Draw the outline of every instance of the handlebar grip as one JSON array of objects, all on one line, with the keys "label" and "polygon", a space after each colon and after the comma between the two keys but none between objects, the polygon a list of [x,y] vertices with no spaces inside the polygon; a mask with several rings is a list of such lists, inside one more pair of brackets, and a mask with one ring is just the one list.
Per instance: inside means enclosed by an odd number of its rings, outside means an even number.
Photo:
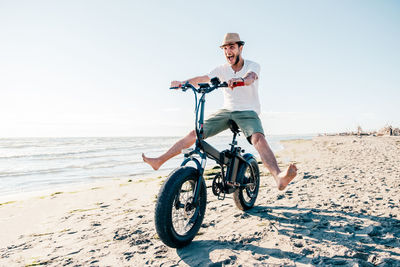
[{"label": "handlebar grip", "polygon": [[243,86],[246,84],[242,81],[240,82],[234,82],[233,85],[234,89],[236,87]]},{"label": "handlebar grip", "polygon": [[168,89],[178,89],[182,87],[180,87],[171,87]]}]

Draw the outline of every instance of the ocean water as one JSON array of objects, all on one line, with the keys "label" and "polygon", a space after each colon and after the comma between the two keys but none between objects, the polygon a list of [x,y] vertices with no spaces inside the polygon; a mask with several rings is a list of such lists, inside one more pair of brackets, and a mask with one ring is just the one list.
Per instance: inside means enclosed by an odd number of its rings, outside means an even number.
[{"label": "ocean water", "polygon": [[[144,177],[164,175],[180,165],[183,158],[181,155],[174,158],[161,167],[159,171],[154,171],[142,161],[141,152],[151,157],[160,155],[179,139],[178,137],[88,137],[86,138],[6,138],[0,139],[0,199],[5,199],[9,196],[32,193],[47,189],[54,190],[67,185],[89,184],[95,181],[118,179],[139,179]],[[309,139],[313,136],[292,136],[268,136],[267,139],[271,147],[275,151],[283,148],[279,141],[293,139]],[[220,150],[227,149],[232,136],[217,136],[206,140]],[[238,144],[248,152],[258,155],[254,148],[241,135],[238,139]],[[213,165],[212,161],[208,160],[207,166]]]}]

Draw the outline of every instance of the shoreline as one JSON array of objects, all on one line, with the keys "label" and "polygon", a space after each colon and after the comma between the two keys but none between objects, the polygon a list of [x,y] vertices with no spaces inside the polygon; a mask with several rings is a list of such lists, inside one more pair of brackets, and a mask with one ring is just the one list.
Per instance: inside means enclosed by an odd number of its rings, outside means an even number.
[{"label": "shoreline", "polygon": [[293,140],[284,142],[285,149],[277,153],[278,164],[282,167],[288,166],[284,161],[295,161],[299,169],[298,175],[285,191],[278,191],[272,178],[264,167],[260,166],[261,176],[260,190],[255,208],[244,213],[236,208],[230,195],[223,201],[218,201],[208,188],[208,201],[206,213],[200,232],[189,246],[181,249],[169,249],[159,240],[155,232],[153,219],[156,197],[164,178],[154,175],[150,179],[133,181],[115,181],[102,187],[92,187],[85,190],[59,193],[55,192],[42,198],[33,198],[0,206],[0,228],[8,230],[0,232],[0,265],[47,265],[56,266],[65,264],[106,266],[113,265],[174,265],[185,266],[217,264],[222,265],[315,265],[320,266],[340,264],[349,266],[360,265],[365,266],[394,264],[400,264],[400,216],[398,208],[400,201],[400,168],[398,164],[400,157],[400,138],[386,137],[315,137],[311,140]]},{"label": "shoreline", "polygon": [[[47,188],[26,192],[17,193],[13,194],[8,194],[4,196],[0,196],[0,206],[5,204],[8,202],[15,202],[19,201],[28,200],[31,198],[45,197],[51,195],[61,193],[79,192],[89,190],[93,187],[102,187],[111,186],[117,183],[133,182],[138,181],[153,179],[156,175],[149,173],[148,174],[132,176],[132,178],[123,178],[103,179],[91,181],[78,182],[69,184],[62,184],[54,186],[48,186]],[[160,171],[157,177],[164,177],[169,174],[170,170]]]},{"label": "shoreline", "polygon": [[[120,182],[132,180],[144,180],[153,178],[155,176],[166,176],[173,171],[173,168],[163,169],[157,171],[153,171],[149,166],[149,172],[142,174],[137,174],[127,177],[126,176],[122,178],[117,177],[113,178],[93,180],[94,181],[87,180],[80,182],[78,181],[66,184],[48,185],[43,188],[35,189],[25,192],[11,193],[0,196],[0,206],[5,204],[9,202],[13,202],[22,200],[26,200],[30,198],[37,197],[41,197],[53,194],[58,192],[67,193],[71,191],[80,191],[88,189],[92,187],[105,186],[111,183],[116,182]],[[294,140],[289,138],[301,136],[303,135],[294,135],[275,135],[283,137],[283,140],[278,142],[279,147],[275,150],[275,154],[276,153],[284,149],[283,143],[288,139],[291,140]],[[208,159],[208,170],[215,166],[215,163],[211,160]],[[315,137],[316,136],[308,135],[304,135],[306,138],[304,139],[300,138],[300,140],[308,140],[306,139]],[[260,159],[256,153],[256,157],[259,162]]]}]

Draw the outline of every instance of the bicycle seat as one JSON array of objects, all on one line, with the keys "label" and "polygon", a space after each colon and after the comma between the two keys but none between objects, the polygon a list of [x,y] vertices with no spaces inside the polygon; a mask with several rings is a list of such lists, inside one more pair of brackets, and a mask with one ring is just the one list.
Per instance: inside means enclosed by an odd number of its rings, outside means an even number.
[{"label": "bicycle seat", "polygon": [[234,133],[238,134],[240,131],[240,130],[238,126],[235,121],[231,120],[229,120],[228,123],[229,127],[233,133]]}]

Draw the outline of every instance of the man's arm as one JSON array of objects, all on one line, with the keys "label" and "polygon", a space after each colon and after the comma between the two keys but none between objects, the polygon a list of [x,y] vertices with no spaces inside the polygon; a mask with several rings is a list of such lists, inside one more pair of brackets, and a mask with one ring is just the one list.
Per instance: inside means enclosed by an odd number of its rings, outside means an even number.
[{"label": "man's arm", "polygon": [[248,72],[243,78],[243,82],[246,84],[244,85],[250,85],[255,81],[259,78],[258,77],[256,73],[251,71],[252,72]]},{"label": "man's arm", "polygon": [[198,83],[206,83],[210,82],[210,77],[209,79],[208,75],[203,75],[205,76],[199,76],[183,81],[172,81],[170,87],[178,87],[188,82],[193,85],[197,87],[198,85]]},{"label": "man's arm", "polygon": [[228,83],[228,88],[229,86],[232,90],[234,88],[233,85],[235,83],[240,82],[244,82],[245,86],[250,85],[255,81],[259,78],[258,77],[256,73],[252,71],[246,73],[244,77],[240,78],[234,78],[229,80]]}]

